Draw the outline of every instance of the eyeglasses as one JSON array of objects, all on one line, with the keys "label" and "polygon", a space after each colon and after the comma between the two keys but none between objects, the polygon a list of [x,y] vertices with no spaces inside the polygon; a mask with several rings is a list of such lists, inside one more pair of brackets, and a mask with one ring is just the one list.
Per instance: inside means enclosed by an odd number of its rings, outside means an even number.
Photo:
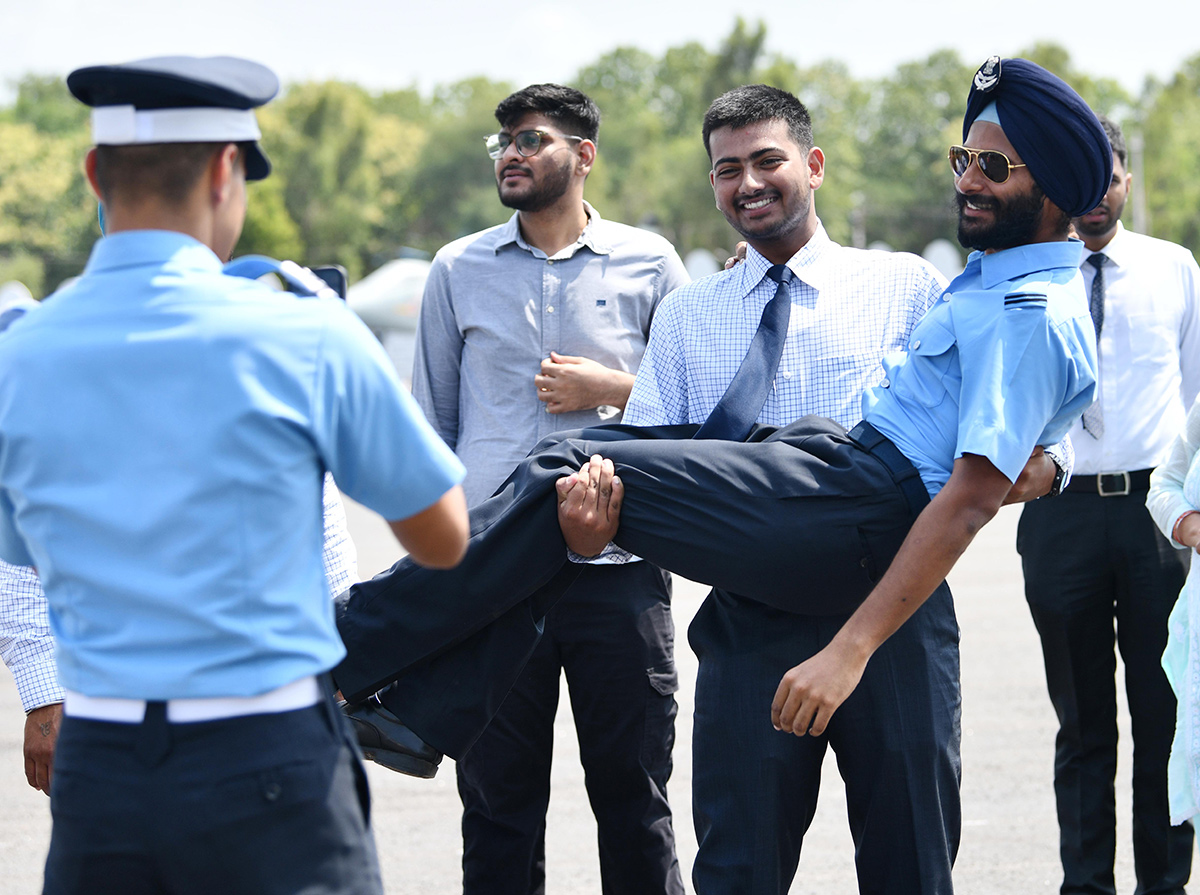
[{"label": "eyeglasses", "polygon": [[974,150],[958,145],[949,147],[948,158],[955,176],[962,177],[969,168],[972,162],[977,160],[981,173],[994,183],[1001,184],[1007,181],[1013,168],[1027,167],[1024,163],[1013,163],[1001,152],[993,150]]},{"label": "eyeglasses", "polygon": [[515,142],[519,155],[523,157],[530,157],[535,155],[540,151],[544,139],[559,136],[565,139],[582,141],[587,138],[571,135],[553,135],[546,131],[533,129],[518,132],[514,135],[503,132],[492,134],[485,137],[485,146],[489,157],[497,160],[501,158],[509,146]]}]

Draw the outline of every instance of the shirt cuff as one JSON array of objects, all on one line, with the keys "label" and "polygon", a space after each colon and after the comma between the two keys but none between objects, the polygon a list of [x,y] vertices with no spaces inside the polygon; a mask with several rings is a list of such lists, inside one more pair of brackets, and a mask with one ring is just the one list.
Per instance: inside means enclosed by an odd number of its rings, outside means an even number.
[{"label": "shirt cuff", "polygon": [[48,656],[23,662],[11,668],[23,709],[27,713],[50,704],[63,702],[63,691],[58,682],[56,665],[52,651]]},{"label": "shirt cuff", "polygon": [[600,553],[593,557],[586,557],[567,549],[568,558],[571,562],[579,564],[610,565],[620,565],[642,561],[642,558],[623,549],[610,542]]}]

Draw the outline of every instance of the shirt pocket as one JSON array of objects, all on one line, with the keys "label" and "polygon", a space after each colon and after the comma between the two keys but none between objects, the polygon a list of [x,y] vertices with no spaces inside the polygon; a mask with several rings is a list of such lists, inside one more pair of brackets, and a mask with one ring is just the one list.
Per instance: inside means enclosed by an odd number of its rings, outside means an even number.
[{"label": "shirt pocket", "polygon": [[1128,318],[1128,333],[1131,363],[1140,366],[1162,367],[1166,359],[1175,357],[1177,353],[1175,332],[1168,321],[1158,314],[1130,314]]},{"label": "shirt pocket", "polygon": [[908,346],[908,357],[903,365],[893,368],[890,374],[894,380],[887,385],[895,389],[898,395],[915,401],[924,407],[935,407],[941,404],[953,387],[957,376],[954,351],[955,337],[953,332],[941,324],[931,320],[925,320],[914,330]]}]

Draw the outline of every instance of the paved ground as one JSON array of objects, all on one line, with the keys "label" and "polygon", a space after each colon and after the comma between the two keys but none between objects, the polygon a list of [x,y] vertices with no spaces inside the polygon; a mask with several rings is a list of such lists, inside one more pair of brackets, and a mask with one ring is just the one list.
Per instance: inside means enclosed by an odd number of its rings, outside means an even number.
[{"label": "paved ground", "polygon": [[[985,530],[951,577],[963,634],[963,837],[955,874],[957,891],[971,895],[1021,895],[1058,892],[1057,838],[1051,787],[1054,720],[1045,692],[1036,637],[1022,598],[1018,560],[1013,549],[1016,512],[1009,509]],[[456,892],[461,854],[453,764],[447,763],[434,781],[414,780],[371,766],[375,825],[388,895],[421,895]],[[23,718],[10,677],[0,677],[0,895],[37,892],[49,833],[48,799],[25,786],[20,749]],[[600,892],[594,828],[586,798],[566,699],[557,726],[557,748],[547,840],[548,890],[552,895],[580,895]],[[827,761],[820,806],[791,893],[830,895],[855,892],[852,853],[835,762]],[[681,861],[686,874],[696,850],[689,814],[691,695],[696,663],[682,636],[704,593],[701,587],[679,581],[675,603],[682,685],[675,770],[671,789]],[[388,566],[396,551],[380,520],[360,508],[349,508],[364,575]],[[1118,888],[1122,893],[1133,892],[1129,831],[1129,749],[1123,745],[1120,759]]]}]

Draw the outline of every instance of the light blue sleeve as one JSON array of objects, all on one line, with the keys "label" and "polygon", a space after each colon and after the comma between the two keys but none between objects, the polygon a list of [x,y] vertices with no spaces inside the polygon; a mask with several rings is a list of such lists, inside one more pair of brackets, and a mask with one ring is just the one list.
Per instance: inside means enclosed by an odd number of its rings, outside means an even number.
[{"label": "light blue sleeve", "polygon": [[1025,304],[1005,308],[992,331],[992,344],[985,349],[960,354],[962,373],[956,458],[968,453],[986,456],[1011,482],[1016,480],[1035,446],[1059,441],[1091,400],[1090,368],[1079,363],[1082,352],[1073,345],[1071,321],[1061,327],[1051,321],[1044,306]]},{"label": "light blue sleeve", "polygon": [[465,470],[448,446],[438,436],[400,380],[389,358],[369,330],[348,310],[336,309],[328,317],[314,392],[313,423],[319,451],[342,492],[390,520],[401,520],[428,508],[465,477]]},{"label": "light blue sleeve", "polygon": [[13,506],[6,493],[0,489],[0,558],[11,564],[21,566],[33,566],[33,561],[29,555],[24,541],[16,530]]}]

